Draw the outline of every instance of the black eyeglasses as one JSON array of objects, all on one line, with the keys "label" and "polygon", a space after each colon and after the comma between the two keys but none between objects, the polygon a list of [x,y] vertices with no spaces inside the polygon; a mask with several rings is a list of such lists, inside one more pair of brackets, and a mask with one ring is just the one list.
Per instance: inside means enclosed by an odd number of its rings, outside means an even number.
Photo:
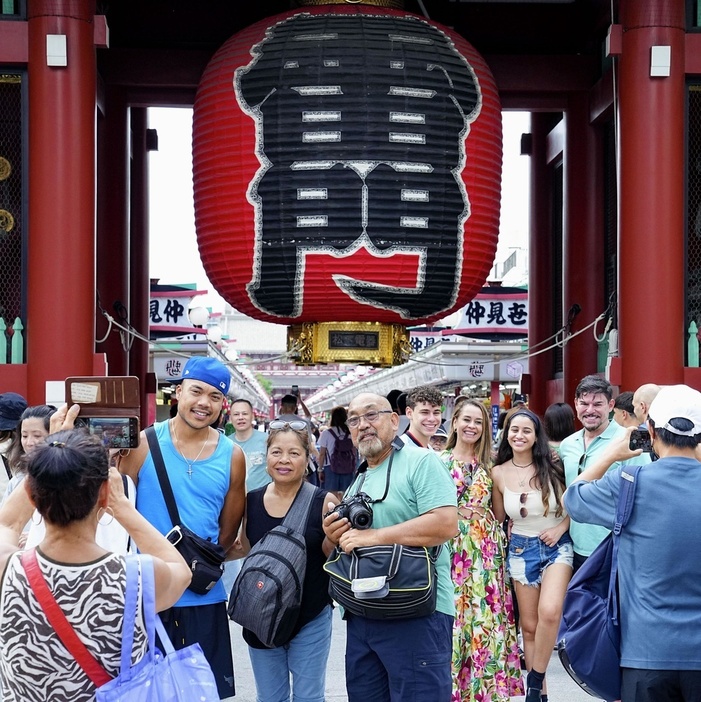
[{"label": "black eyeglasses", "polygon": [[274,430],[282,430],[289,428],[295,431],[302,431],[308,429],[307,423],[302,420],[294,420],[290,421],[278,420],[272,420],[269,425],[269,429]]},{"label": "black eyeglasses", "polygon": [[521,518],[527,518],[528,512],[524,505],[526,504],[528,495],[525,492],[520,494],[520,498],[519,499],[521,506],[520,510],[520,514]]},{"label": "black eyeglasses", "polygon": [[351,428],[356,428],[360,423],[361,419],[366,419],[369,423],[374,424],[378,420],[380,415],[387,413],[392,413],[392,410],[382,410],[380,411],[369,411],[362,415],[353,416],[348,418],[346,422],[347,426]]},{"label": "black eyeglasses", "polygon": [[585,452],[580,458],[578,464],[578,475],[582,473],[585,467],[586,459],[587,459],[587,455]]}]

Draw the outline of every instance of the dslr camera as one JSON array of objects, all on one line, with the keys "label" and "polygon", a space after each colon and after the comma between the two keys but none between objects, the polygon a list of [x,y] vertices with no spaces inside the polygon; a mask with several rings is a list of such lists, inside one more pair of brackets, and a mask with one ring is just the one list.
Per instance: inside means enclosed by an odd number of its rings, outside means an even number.
[{"label": "dslr camera", "polygon": [[373,512],[371,507],[373,500],[366,493],[360,492],[345,499],[334,508],[327,513],[325,517],[335,513],[340,518],[347,518],[352,528],[361,530],[371,528],[373,520]]}]

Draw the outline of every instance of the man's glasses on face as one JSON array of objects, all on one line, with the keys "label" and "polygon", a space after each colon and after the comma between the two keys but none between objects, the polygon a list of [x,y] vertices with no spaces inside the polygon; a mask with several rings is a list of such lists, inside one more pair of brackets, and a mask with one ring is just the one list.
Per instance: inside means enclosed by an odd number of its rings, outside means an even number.
[{"label": "man's glasses on face", "polygon": [[369,411],[362,415],[352,416],[347,419],[346,423],[349,428],[354,428],[358,427],[362,419],[364,419],[373,425],[379,418],[381,414],[392,413],[392,410],[382,410],[380,411]]}]

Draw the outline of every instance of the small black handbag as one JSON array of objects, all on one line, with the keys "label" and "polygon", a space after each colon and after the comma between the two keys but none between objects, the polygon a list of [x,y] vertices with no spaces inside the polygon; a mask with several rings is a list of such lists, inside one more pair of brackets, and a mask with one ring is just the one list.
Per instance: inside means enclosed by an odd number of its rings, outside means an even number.
[{"label": "small black handbag", "polygon": [[205,539],[182,525],[172,489],[155,431],[152,427],[148,427],[145,431],[153,461],[170,518],[174,526],[165,536],[172,543],[182,556],[192,571],[192,579],[188,589],[197,594],[206,594],[215,586],[222,576],[224,568],[225,552],[223,548],[209,539]]}]

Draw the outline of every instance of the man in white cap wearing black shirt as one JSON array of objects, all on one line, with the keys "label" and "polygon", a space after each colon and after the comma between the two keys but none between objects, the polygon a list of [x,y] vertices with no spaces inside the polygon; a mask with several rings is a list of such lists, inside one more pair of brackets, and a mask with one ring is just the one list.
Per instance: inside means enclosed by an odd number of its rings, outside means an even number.
[{"label": "man in white cap wearing black shirt", "polygon": [[[648,409],[648,427],[658,461],[643,465],[638,474],[632,514],[620,538],[618,579],[620,595],[622,702],[658,702],[699,700],[701,687],[701,562],[696,553],[701,542],[701,523],[698,496],[701,492],[701,464],[694,453],[701,439],[701,393],[685,385],[662,387]],[[568,515],[582,522],[613,528],[623,466],[604,473],[606,466],[598,462],[584,470],[567,490],[563,499]],[[641,451],[630,451],[627,445],[632,428],[608,447],[609,458],[620,461],[640,455]]]}]

